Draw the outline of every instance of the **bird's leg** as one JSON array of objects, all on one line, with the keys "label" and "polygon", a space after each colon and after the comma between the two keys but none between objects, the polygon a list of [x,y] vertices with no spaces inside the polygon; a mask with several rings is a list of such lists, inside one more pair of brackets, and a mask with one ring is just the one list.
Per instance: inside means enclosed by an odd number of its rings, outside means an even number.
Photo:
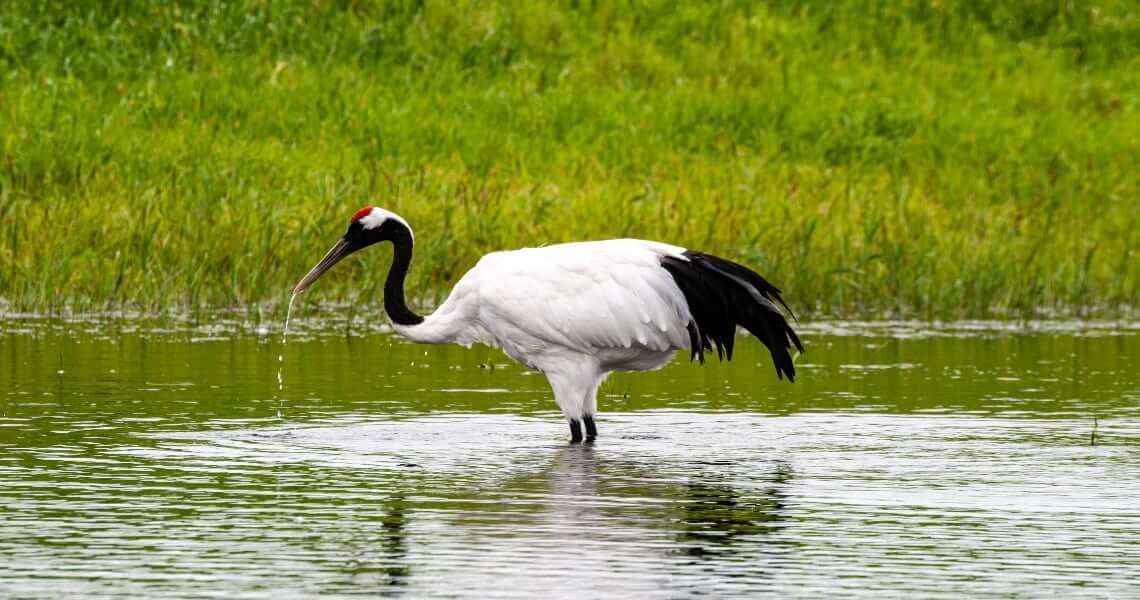
[{"label": "bird's leg", "polygon": [[582,377],[571,370],[553,369],[543,369],[551,386],[555,400],[569,424],[571,433],[571,443],[579,443],[583,440],[581,417],[584,413],[583,406],[584,388],[581,383]]},{"label": "bird's leg", "polygon": [[570,443],[579,443],[583,440],[582,433],[581,422],[577,419],[570,419],[569,422],[571,433]]},{"label": "bird's leg", "polygon": [[584,415],[582,419],[585,429],[585,437],[586,441],[593,441],[597,436],[597,431],[594,420],[594,416],[597,410],[597,395],[599,387],[609,373],[600,373],[587,391],[583,400],[583,411]]}]

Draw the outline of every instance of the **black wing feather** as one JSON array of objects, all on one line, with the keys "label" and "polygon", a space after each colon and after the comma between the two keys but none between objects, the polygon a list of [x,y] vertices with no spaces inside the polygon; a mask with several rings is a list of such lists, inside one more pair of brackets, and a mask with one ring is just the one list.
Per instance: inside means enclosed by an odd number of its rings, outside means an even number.
[{"label": "black wing feather", "polygon": [[770,352],[779,378],[785,377],[794,382],[795,369],[790,352],[793,345],[800,352],[804,351],[801,341],[776,304],[783,306],[794,319],[794,315],[780,296],[780,290],[752,270],[726,259],[693,251],[685,251],[682,258],[671,256],[662,257],[662,265],[672,276],[685,297],[694,320],[688,324],[691,358],[704,362],[704,351],[715,348],[719,359],[731,360],[737,326],[743,327],[764,344]]}]

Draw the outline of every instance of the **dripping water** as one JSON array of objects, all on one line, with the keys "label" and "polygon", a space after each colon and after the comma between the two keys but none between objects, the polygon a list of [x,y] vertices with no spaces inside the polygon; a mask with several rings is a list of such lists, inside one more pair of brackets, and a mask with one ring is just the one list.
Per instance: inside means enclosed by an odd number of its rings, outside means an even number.
[{"label": "dripping water", "polygon": [[297,294],[293,294],[290,299],[287,309],[286,317],[282,337],[282,341],[278,356],[277,389],[276,399],[278,400],[277,417],[282,418],[282,406],[283,400],[280,395],[283,391],[283,382],[284,384],[283,373],[284,349],[287,342],[287,338],[292,310]]}]

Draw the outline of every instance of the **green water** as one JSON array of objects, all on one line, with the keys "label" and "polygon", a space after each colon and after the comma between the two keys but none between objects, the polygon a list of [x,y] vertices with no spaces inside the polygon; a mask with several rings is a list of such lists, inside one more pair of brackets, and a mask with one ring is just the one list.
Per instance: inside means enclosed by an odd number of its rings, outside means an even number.
[{"label": "green water", "polygon": [[767,593],[808,596],[907,594],[934,596],[1140,596],[1140,330],[1136,324],[1036,323],[1027,328],[1000,324],[833,323],[807,325],[798,383],[779,382],[757,343],[741,341],[735,362],[700,367],[679,359],[660,372],[614,376],[601,391],[598,443],[572,446],[542,377],[525,371],[494,350],[415,346],[362,324],[296,321],[282,356],[280,326],[261,331],[236,319],[170,323],[55,321],[9,316],[0,325],[0,597],[319,596],[718,597]]}]

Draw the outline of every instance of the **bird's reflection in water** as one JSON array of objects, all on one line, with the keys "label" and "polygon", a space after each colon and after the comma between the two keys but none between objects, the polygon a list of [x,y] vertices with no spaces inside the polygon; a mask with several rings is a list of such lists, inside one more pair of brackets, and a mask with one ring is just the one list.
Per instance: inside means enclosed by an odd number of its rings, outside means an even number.
[{"label": "bird's reflection in water", "polygon": [[[778,563],[793,547],[778,535],[787,524],[788,487],[794,476],[792,465],[780,460],[744,464],[734,461],[696,461],[684,464],[655,464],[609,453],[603,448],[585,444],[561,449],[543,474],[548,488],[547,515],[565,522],[606,527],[608,531],[668,530],[677,544],[671,555],[711,563],[755,563],[756,568],[766,568]],[[514,485],[534,486],[534,476],[514,481]]]},{"label": "bird's reflection in water", "polygon": [[578,523],[588,522],[596,517],[597,509],[588,500],[598,495],[598,469],[593,443],[571,444],[560,450],[546,469],[545,476],[550,498],[549,508],[551,513],[559,518],[566,518]]},{"label": "bird's reflection in water", "polygon": [[764,544],[777,551],[780,543],[769,538],[786,526],[787,506],[786,488],[793,474],[790,464],[779,461],[773,470],[766,474],[764,486],[744,492],[723,481],[715,474],[695,477],[686,484],[680,502],[679,532],[675,538],[680,546],[679,552],[699,558],[731,559],[743,544]]},{"label": "bird's reflection in water", "polygon": [[379,587],[377,593],[384,596],[402,595],[402,587],[408,584],[412,571],[408,561],[408,540],[409,506],[401,492],[380,500],[381,515],[372,522],[376,527],[360,531],[360,536],[345,542],[345,551],[351,556],[340,569],[350,576],[354,587],[366,581],[370,585]]},{"label": "bird's reflection in water", "polygon": [[[565,574],[587,572],[614,574],[654,563],[653,577],[676,577],[715,587],[743,577],[770,579],[772,571],[784,564],[795,546],[779,534],[787,522],[788,488],[795,472],[788,463],[763,457],[741,457],[732,461],[704,460],[675,453],[652,455],[631,453],[628,448],[576,443],[558,448],[546,456],[546,462],[514,476],[489,471],[460,485],[441,486],[433,491],[437,515],[447,514],[447,531],[462,535],[462,548],[480,547],[480,560],[489,560],[483,568],[508,568],[488,557],[511,561],[524,552],[533,572],[542,571],[551,582]],[[571,550],[575,571],[565,571],[568,546],[585,552]],[[394,536],[388,556],[399,556]]]},{"label": "bird's reflection in water", "polygon": [[387,585],[396,586],[406,585],[411,572],[410,568],[407,563],[407,503],[402,495],[395,495],[385,503],[385,512],[381,520],[381,547],[384,557],[382,572],[384,576],[384,581]]}]

